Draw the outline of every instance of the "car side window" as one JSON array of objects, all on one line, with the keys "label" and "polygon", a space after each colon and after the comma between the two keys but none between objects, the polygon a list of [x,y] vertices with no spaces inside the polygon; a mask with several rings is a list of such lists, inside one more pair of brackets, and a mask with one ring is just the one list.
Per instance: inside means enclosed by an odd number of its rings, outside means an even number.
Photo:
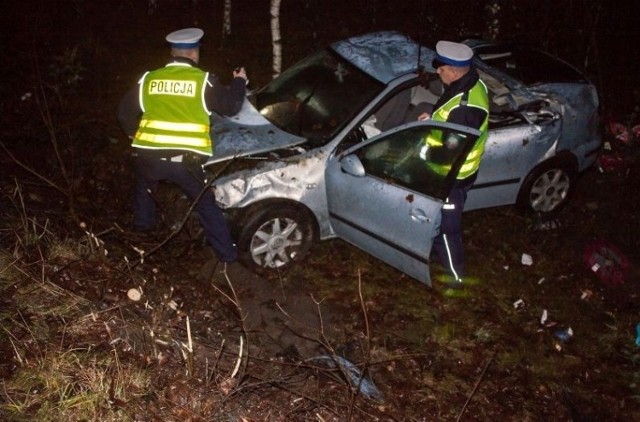
[{"label": "car side window", "polygon": [[356,144],[378,135],[383,132],[387,131],[403,124],[417,120],[418,115],[414,111],[413,97],[415,92],[418,87],[414,86],[408,86],[397,92],[382,102],[357,126],[348,134],[338,147],[336,151],[338,154]]},{"label": "car side window", "polygon": [[[423,125],[392,133],[380,140],[355,151],[367,174],[432,197],[444,200],[448,196],[452,184],[468,152],[474,144],[476,137],[448,129],[440,129],[432,128]],[[441,141],[440,145],[435,142],[428,142],[428,139],[437,139]]]},{"label": "car side window", "polygon": [[406,123],[412,122],[416,121],[419,114],[426,111],[430,113],[434,104],[437,99],[427,88],[415,84],[404,88],[382,102],[365,120],[361,125],[362,131],[366,136],[367,139]]}]

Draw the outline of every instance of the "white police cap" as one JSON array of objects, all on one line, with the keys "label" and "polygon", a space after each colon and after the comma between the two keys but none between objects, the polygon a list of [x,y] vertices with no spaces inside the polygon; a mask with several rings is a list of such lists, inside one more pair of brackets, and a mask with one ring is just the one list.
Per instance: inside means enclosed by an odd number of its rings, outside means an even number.
[{"label": "white police cap", "polygon": [[184,49],[195,48],[199,46],[199,40],[204,36],[204,31],[198,28],[187,28],[172,32],[166,36],[166,40],[170,43],[173,48]]},{"label": "white police cap", "polygon": [[471,48],[464,44],[441,40],[436,45],[436,57],[433,62],[433,67],[436,68],[443,65],[447,65],[461,67],[469,66],[472,60],[473,52]]}]

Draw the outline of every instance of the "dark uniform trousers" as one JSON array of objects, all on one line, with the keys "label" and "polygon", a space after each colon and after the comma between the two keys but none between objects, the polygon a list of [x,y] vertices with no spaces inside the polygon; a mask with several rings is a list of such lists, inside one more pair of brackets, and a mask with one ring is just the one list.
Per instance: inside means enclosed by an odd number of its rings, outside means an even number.
[{"label": "dark uniform trousers", "polygon": [[[149,229],[155,225],[156,213],[156,204],[154,196],[160,181],[165,180],[173,183],[180,187],[191,202],[195,199],[204,187],[205,174],[201,166],[188,166],[183,162],[171,161],[171,157],[163,157],[154,151],[138,150],[138,154],[135,160],[135,176],[136,180],[134,198],[134,226],[140,230]],[[234,244],[227,225],[221,210],[216,203],[214,193],[208,189],[202,196],[194,208],[198,215],[206,237],[221,261],[230,262],[237,260],[237,250]],[[176,151],[176,156],[185,152]]]},{"label": "dark uniform trousers", "polygon": [[475,181],[477,174],[476,173],[464,179],[455,181],[451,191],[442,208],[440,233],[434,238],[433,249],[437,255],[440,263],[448,269],[453,275],[456,280],[460,280],[464,273],[464,258],[461,223],[462,215],[468,192]]}]

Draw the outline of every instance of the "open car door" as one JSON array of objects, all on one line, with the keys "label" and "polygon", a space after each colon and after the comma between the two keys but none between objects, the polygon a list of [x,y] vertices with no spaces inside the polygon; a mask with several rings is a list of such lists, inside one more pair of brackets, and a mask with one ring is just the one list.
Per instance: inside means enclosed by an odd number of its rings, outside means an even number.
[{"label": "open car door", "polygon": [[[476,130],[453,124],[427,121],[411,123],[380,135],[362,144],[354,146],[329,160],[325,174],[330,221],[335,232],[338,236],[416,279],[431,286],[428,259],[433,239],[439,232],[441,206],[448,195],[461,166],[480,133]],[[425,140],[430,131],[438,131],[444,144],[440,147],[427,147]]]}]

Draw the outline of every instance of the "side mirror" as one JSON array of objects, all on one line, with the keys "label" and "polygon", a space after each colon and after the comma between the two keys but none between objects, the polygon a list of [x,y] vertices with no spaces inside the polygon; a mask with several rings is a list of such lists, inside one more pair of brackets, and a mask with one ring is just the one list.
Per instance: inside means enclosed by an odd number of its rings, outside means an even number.
[{"label": "side mirror", "polygon": [[365,170],[363,165],[359,158],[354,154],[350,154],[341,159],[340,163],[342,171],[353,176],[357,177],[361,177],[365,176]]}]

